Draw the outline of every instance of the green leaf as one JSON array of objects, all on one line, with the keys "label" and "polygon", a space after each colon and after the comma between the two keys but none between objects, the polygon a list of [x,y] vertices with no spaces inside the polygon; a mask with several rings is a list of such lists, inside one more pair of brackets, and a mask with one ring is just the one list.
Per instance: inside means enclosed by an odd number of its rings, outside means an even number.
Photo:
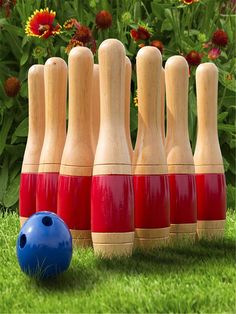
[{"label": "green leaf", "polygon": [[230,208],[235,209],[236,199],[236,187],[231,185],[232,184],[228,184],[227,187],[227,207]]},{"label": "green leaf", "polygon": [[11,116],[5,116],[3,120],[3,124],[1,129],[0,132],[1,136],[0,137],[0,155],[1,155],[5,147],[6,142],[9,130],[10,130],[13,120],[13,117]]},{"label": "green leaf", "polygon": [[220,83],[228,89],[232,91],[236,92],[236,81],[234,76],[228,72],[224,71],[223,70],[219,68],[219,79]]},{"label": "green leaf", "polygon": [[20,179],[20,175],[18,175],[10,184],[7,189],[5,194],[4,195],[3,199],[3,203],[6,208],[8,208],[14,205],[18,200],[19,187]]},{"label": "green leaf", "polygon": [[21,88],[20,91],[20,96],[26,98],[27,98],[28,94],[28,86],[27,82],[22,82]]},{"label": "green leaf", "polygon": [[27,61],[29,57],[29,49],[26,49],[23,54],[20,60],[20,66],[23,66]]},{"label": "green leaf", "polygon": [[7,186],[8,180],[8,159],[9,158],[5,157],[3,163],[3,164],[0,171],[0,203],[2,203],[4,194],[5,194]]},{"label": "green leaf", "polygon": [[224,168],[225,172],[228,170],[230,165],[228,161],[224,158],[223,159]]},{"label": "green leaf", "polygon": [[219,114],[218,115],[218,122],[222,122],[228,115],[228,112],[223,112]]},{"label": "green leaf", "polygon": [[14,136],[22,137],[26,137],[28,134],[28,117],[26,117],[18,126],[15,130],[15,131],[13,135]]},{"label": "green leaf", "polygon": [[158,17],[158,18],[163,20],[165,17],[165,9],[170,7],[170,4],[163,4],[156,1],[153,1],[151,4],[152,11],[155,16]]},{"label": "green leaf", "polygon": [[13,164],[13,165],[9,170],[9,181],[11,182],[15,179],[18,174],[20,174],[21,170],[21,164],[20,162],[18,163]]},{"label": "green leaf", "polygon": [[130,130],[131,132],[137,129],[138,123],[137,114],[137,110],[134,106],[130,106]]},{"label": "green leaf", "polygon": [[235,132],[235,126],[230,124],[226,124],[220,123],[222,124],[218,124],[218,130],[228,131],[231,132]]},{"label": "green leaf", "polygon": [[230,142],[230,148],[234,149],[235,147],[236,149],[236,139],[232,139]]},{"label": "green leaf", "polygon": [[162,24],[161,31],[161,32],[166,31],[171,31],[173,29],[172,25],[169,20],[165,19]]}]

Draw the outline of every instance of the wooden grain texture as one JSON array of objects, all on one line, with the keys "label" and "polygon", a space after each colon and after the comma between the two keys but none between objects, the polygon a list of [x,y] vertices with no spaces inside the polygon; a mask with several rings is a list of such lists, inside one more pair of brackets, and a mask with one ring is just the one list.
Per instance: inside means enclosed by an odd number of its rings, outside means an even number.
[{"label": "wooden grain texture", "polygon": [[161,134],[164,147],[165,147],[165,72],[164,68],[162,68],[161,85]]},{"label": "wooden grain texture", "polygon": [[100,243],[108,244],[112,244],[132,243],[134,240],[134,232],[121,232],[123,233],[116,232],[112,233],[98,232],[92,232],[92,237],[93,243]]},{"label": "wooden grain texture", "polygon": [[67,79],[67,66],[64,60],[58,57],[54,57],[47,60],[44,67],[45,91],[45,135],[42,149],[40,159],[39,172],[59,172],[62,154],[64,147],[66,135],[66,101]]},{"label": "wooden grain texture", "polygon": [[91,50],[85,47],[74,47],[69,54],[68,66],[69,76],[69,117],[67,134],[61,162],[60,174],[66,175],[91,176],[94,157],[91,139],[91,101],[93,77],[93,55]]},{"label": "wooden grain texture", "polygon": [[92,242],[91,238],[89,239],[83,239],[77,238],[73,238],[72,240],[72,244],[74,248],[85,248],[92,247]]},{"label": "wooden grain texture", "polygon": [[169,236],[170,228],[171,227],[168,227],[164,228],[151,228],[147,229],[141,228],[135,228],[135,238],[165,238]]},{"label": "wooden grain texture", "polygon": [[197,227],[197,223],[189,223],[187,224],[171,224],[170,228],[170,232],[175,233],[190,233],[188,232],[192,233],[196,232]]},{"label": "wooden grain texture", "polygon": [[72,238],[73,247],[77,248],[81,248],[92,247],[92,241],[91,234],[91,230],[80,230],[70,229],[71,234]]},{"label": "wooden grain texture", "polygon": [[167,168],[166,159],[162,136],[162,114],[161,103],[162,99],[161,95],[162,89],[162,57],[160,51],[154,47],[147,46],[140,49],[137,55],[137,74],[138,96],[139,101],[138,108],[138,131],[136,143],[133,156],[133,173],[137,175],[140,174],[154,174],[167,173]]},{"label": "wooden grain texture", "polygon": [[[192,153],[190,145],[188,129],[188,94],[189,72],[188,64],[185,58],[181,56],[173,56],[168,59],[165,66],[166,99],[167,103],[167,120],[166,149],[168,169],[169,173],[194,173],[194,165]],[[181,165],[183,165],[183,170],[181,170]],[[178,164],[178,168],[174,166]],[[187,167],[186,172],[185,171],[186,165]]]},{"label": "wooden grain texture", "polygon": [[131,139],[130,128],[130,103],[131,85],[132,65],[130,60],[126,55],[125,62],[125,126],[126,138],[129,150],[131,160],[132,160],[133,150]]},{"label": "wooden grain texture", "polygon": [[70,233],[71,231],[72,238],[87,239],[91,239],[91,230],[84,230],[70,229]]},{"label": "wooden grain texture", "polygon": [[93,150],[94,156],[95,154],[98,140],[100,124],[100,92],[99,73],[99,66],[98,64],[94,64],[93,73],[92,93],[91,102],[91,137]]},{"label": "wooden grain texture", "polygon": [[44,138],[45,126],[45,99],[44,76],[44,65],[34,65],[30,67],[28,74],[28,99],[29,103],[28,106],[29,110],[28,117],[29,115],[28,124],[28,134],[25,152],[23,157],[22,170],[23,173],[28,173],[37,172],[39,164],[40,156]]},{"label": "wooden grain texture", "polygon": [[217,127],[217,106],[218,84],[218,70],[214,63],[205,63],[200,65],[199,65],[196,71],[197,104],[198,127],[196,144],[194,156],[195,169],[196,173],[224,173],[223,162],[219,143]]},{"label": "wooden grain texture", "polygon": [[23,216],[19,217],[20,219],[20,226],[21,228],[28,219],[28,217],[21,217]]},{"label": "wooden grain texture", "polygon": [[125,53],[125,49],[122,43],[115,39],[108,39],[101,44],[98,51],[99,57],[100,96],[100,129],[97,147],[95,155],[93,174],[96,175],[122,173],[122,168],[124,174],[131,174],[131,162],[127,140],[125,129]]},{"label": "wooden grain texture", "polygon": [[226,221],[224,220],[198,220],[197,223],[197,228],[200,229],[224,229]]}]

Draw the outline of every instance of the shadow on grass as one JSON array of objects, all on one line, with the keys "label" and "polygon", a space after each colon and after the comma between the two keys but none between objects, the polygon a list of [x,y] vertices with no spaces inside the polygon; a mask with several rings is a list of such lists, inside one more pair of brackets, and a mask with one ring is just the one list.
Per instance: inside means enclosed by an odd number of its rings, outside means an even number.
[{"label": "shadow on grass", "polygon": [[115,258],[111,260],[97,258],[97,267],[101,269],[117,272],[123,272],[131,275],[132,273],[136,274],[149,273],[159,273],[160,275],[172,272],[183,272],[191,270],[191,269],[196,270],[196,266],[204,264],[218,263],[223,263],[225,266],[230,264],[235,265],[236,249],[235,241],[231,239],[225,239],[220,241],[203,241],[203,240],[191,245],[181,245],[169,246],[164,248],[152,250],[146,253],[139,250],[136,250],[131,258],[125,258],[123,259]]},{"label": "shadow on grass", "polygon": [[[81,291],[87,289],[91,290],[100,283],[109,278],[113,274],[123,274],[131,276],[136,276],[140,274],[157,274],[161,276],[165,276],[171,273],[183,273],[187,271],[196,273],[198,270],[198,266],[207,265],[208,270],[211,264],[226,265],[235,265],[235,241],[231,239],[223,239],[225,240],[215,242],[201,241],[191,245],[181,245],[171,246],[160,249],[152,250],[146,253],[136,250],[131,258],[122,258],[104,259],[93,256],[91,249],[82,251],[78,250],[75,251],[76,259],[78,259],[77,264],[73,263],[69,270],[56,278],[34,282],[36,289],[40,288],[49,292],[60,291],[60,292],[72,290]],[[83,258],[86,254],[90,254],[88,263]],[[202,272],[202,266],[199,272]]]}]

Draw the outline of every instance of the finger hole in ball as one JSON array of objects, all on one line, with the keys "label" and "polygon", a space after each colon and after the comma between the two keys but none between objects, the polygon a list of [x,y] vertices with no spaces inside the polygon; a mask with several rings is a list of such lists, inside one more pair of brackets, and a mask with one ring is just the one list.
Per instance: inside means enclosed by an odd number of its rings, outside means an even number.
[{"label": "finger hole in ball", "polygon": [[42,223],[46,226],[51,226],[53,223],[52,218],[48,216],[46,216],[42,218]]},{"label": "finger hole in ball", "polygon": [[24,249],[23,248],[25,247],[27,240],[25,233],[24,235],[23,233],[20,237],[20,248]]}]

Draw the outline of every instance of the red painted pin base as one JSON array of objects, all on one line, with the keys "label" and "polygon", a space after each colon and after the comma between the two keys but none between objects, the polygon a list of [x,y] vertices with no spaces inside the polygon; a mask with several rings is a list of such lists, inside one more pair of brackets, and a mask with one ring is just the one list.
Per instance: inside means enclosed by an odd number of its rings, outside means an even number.
[{"label": "red painted pin base", "polygon": [[91,201],[91,223],[93,246],[95,254],[108,258],[116,256],[130,256],[132,253],[134,237],[134,206],[133,183],[132,175],[99,175],[92,178]]},{"label": "red painted pin base", "polygon": [[92,178],[91,201],[91,226],[92,232],[132,232],[134,229],[134,207],[133,184],[131,175],[97,175]]},{"label": "red painted pin base", "polygon": [[135,228],[162,228],[169,227],[170,223],[170,213],[169,190],[168,175],[135,175],[133,179],[134,181],[134,187],[135,221]]},{"label": "red painted pin base", "polygon": [[58,179],[58,173],[38,173],[37,185],[36,196],[36,211],[50,211],[56,213],[57,213],[57,201]]},{"label": "red painted pin base", "polygon": [[36,195],[37,177],[37,173],[22,173],[21,175],[19,193],[19,211],[20,217],[28,218],[36,212]]},{"label": "red painted pin base", "polygon": [[196,174],[197,201],[197,220],[224,220],[226,217],[226,187],[225,178],[224,174]]},{"label": "red painted pin base", "polygon": [[91,228],[90,200],[91,190],[91,177],[83,176],[76,176],[60,175],[58,181],[58,209],[57,214],[63,219],[70,229],[77,230],[90,230]]},{"label": "red painted pin base", "polygon": [[196,223],[197,217],[197,206],[196,193],[196,189],[195,174],[169,174],[170,200],[170,220],[171,224],[183,224]]}]

